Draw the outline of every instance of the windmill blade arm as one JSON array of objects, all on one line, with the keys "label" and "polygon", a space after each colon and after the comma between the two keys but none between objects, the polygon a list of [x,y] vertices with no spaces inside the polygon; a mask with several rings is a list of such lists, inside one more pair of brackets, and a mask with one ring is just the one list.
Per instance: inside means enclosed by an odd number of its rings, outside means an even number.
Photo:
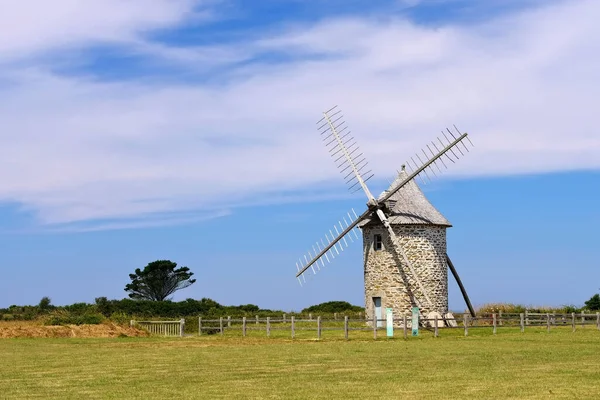
[{"label": "windmill blade arm", "polygon": [[384,197],[378,200],[381,203],[385,202],[395,194],[399,190],[418,175],[424,171],[432,165],[435,161],[439,159],[454,148],[458,146],[468,135],[467,133],[464,133],[451,142],[434,156],[430,159],[424,163],[413,172],[404,180],[395,187],[388,192]]},{"label": "windmill blade arm", "polygon": [[343,173],[348,170],[350,170],[347,176],[354,175],[348,182],[349,183],[355,179],[365,193],[369,201],[374,203],[375,199],[366,184],[367,179],[364,178],[361,172],[364,167],[368,164],[362,153],[354,154],[358,149],[354,137],[350,135],[350,131],[343,133],[347,128],[343,119],[343,115],[336,105],[330,110],[323,112],[323,118],[317,122],[318,129],[327,142],[326,147],[330,147],[331,156],[335,158],[339,170]]},{"label": "windmill blade arm", "polygon": [[320,260],[330,250],[358,225],[359,223],[370,215],[372,211],[367,209],[363,214],[359,216],[351,223],[340,233],[336,237],[332,239],[330,243],[324,247],[321,251],[309,260],[307,260],[306,264],[300,269],[297,271],[296,278],[300,277],[303,273]]}]

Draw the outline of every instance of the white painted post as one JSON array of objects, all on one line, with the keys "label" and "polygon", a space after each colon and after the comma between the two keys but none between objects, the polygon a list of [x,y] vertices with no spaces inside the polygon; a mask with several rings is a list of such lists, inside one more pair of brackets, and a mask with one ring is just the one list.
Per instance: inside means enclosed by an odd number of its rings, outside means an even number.
[{"label": "white painted post", "polygon": [[180,337],[183,337],[184,335],[185,323],[185,319],[182,318],[180,321],[179,330],[180,328]]},{"label": "white painted post", "polygon": [[317,318],[317,333],[318,339],[321,339],[321,318],[319,315]]},{"label": "white painted post", "polygon": [[286,323],[286,315],[287,314],[283,313],[283,317],[282,320],[283,318],[283,323]]},{"label": "white painted post", "polygon": [[200,336],[202,333],[202,317],[199,317],[198,322],[198,335]]},{"label": "white painted post", "polygon": [[256,323],[258,326],[259,322],[259,316],[257,315],[255,317]]},{"label": "white painted post", "polygon": [[404,313],[403,318],[403,333],[404,339],[407,339],[407,317]]},{"label": "white painted post", "polygon": [[597,312],[596,315],[596,319],[597,329],[600,330],[600,312]]},{"label": "white painted post", "polygon": [[268,338],[270,335],[270,317],[267,317],[266,322],[266,334]]},{"label": "white painted post", "polygon": [[292,340],[295,336],[295,318],[293,315],[291,318],[291,334]]},{"label": "white painted post", "polygon": [[502,314],[502,310],[499,310],[499,326],[502,326],[503,324]]},{"label": "white painted post", "polygon": [[338,318],[338,314],[336,311],[334,314],[334,320],[337,320]]},{"label": "white painted post", "polygon": [[227,316],[227,327],[230,328],[231,326],[231,316]]},{"label": "white painted post", "polygon": [[374,339],[378,338],[377,337],[377,322],[378,324],[376,312],[375,307],[373,310],[373,331]]},{"label": "white painted post", "polygon": [[572,332],[575,332],[576,331],[575,318],[575,314],[573,311],[572,316]]},{"label": "white painted post", "polygon": [[311,322],[313,318],[312,317],[312,313],[309,313],[309,319]]},{"label": "white painted post", "polygon": [[438,338],[438,318],[437,314],[435,314],[434,319],[434,337]]},{"label": "white painted post", "polygon": [[130,320],[130,327],[133,328],[135,324],[135,321],[134,320]]},{"label": "white painted post", "polygon": [[585,316],[583,312],[582,311],[581,316],[582,328],[586,327],[585,326]]},{"label": "white painted post", "polygon": [[245,315],[242,320],[242,329],[243,337],[246,337],[247,329],[247,321]]},{"label": "white painted post", "polygon": [[493,315],[493,334],[496,335],[497,331],[497,318],[495,312]]},{"label": "white painted post", "polygon": [[547,318],[547,332],[550,332],[550,314],[548,313],[546,314]]},{"label": "white painted post", "polygon": [[468,336],[468,328],[467,317],[467,313],[463,314],[463,318],[464,332],[464,336]]},{"label": "white painted post", "polygon": [[223,317],[220,317],[220,334],[223,335],[224,333],[223,321]]},{"label": "white painted post", "polygon": [[345,339],[348,340],[348,316],[345,316],[344,319],[344,329]]},{"label": "white painted post", "polygon": [[530,323],[528,316],[528,310],[525,310],[525,324],[527,325],[531,324]]},{"label": "white painted post", "polygon": [[520,313],[520,321],[521,333],[523,333],[525,329],[525,322],[524,313]]}]

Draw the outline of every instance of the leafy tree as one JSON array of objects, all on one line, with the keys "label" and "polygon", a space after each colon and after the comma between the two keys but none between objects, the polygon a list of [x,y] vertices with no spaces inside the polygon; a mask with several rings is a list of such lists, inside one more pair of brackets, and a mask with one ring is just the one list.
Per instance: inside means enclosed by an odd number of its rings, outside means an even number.
[{"label": "leafy tree", "polygon": [[588,310],[595,311],[600,310],[600,294],[595,294],[595,295],[591,297],[588,301],[585,302],[586,307],[590,309]]},{"label": "leafy tree", "polygon": [[52,307],[50,298],[46,296],[44,296],[40,301],[38,305],[39,310],[44,311],[46,311]]},{"label": "leafy tree", "polygon": [[183,267],[177,268],[177,263],[167,260],[158,260],[148,264],[143,270],[136,269],[134,274],[129,275],[132,282],[126,285],[124,290],[129,292],[129,298],[136,299],[158,301],[164,301],[171,295],[178,290],[183,289],[193,284],[196,280],[191,278],[193,274],[188,267]]}]

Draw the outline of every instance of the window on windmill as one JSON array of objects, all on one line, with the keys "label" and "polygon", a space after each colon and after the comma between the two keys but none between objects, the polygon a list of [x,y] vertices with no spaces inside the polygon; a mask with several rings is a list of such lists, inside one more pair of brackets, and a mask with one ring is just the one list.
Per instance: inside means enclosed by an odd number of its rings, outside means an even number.
[{"label": "window on windmill", "polygon": [[373,247],[374,251],[381,251],[383,247],[382,235],[380,234],[375,234],[374,236]]}]

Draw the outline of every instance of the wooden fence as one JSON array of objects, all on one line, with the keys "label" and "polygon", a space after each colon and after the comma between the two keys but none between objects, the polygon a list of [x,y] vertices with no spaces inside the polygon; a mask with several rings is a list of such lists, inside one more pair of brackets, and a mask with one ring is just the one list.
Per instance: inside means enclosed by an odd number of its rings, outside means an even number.
[{"label": "wooden fence", "polygon": [[130,327],[137,327],[145,330],[154,335],[171,336],[178,336],[183,337],[185,328],[185,319],[174,321],[140,321],[130,320]]},{"label": "wooden fence", "polygon": [[[216,334],[223,335],[228,331],[241,332],[241,336],[246,337],[250,331],[264,331],[267,337],[271,336],[272,331],[288,331],[291,338],[295,338],[298,331],[314,331],[317,339],[321,339],[323,331],[343,331],[344,337],[348,339],[351,331],[373,331],[373,337],[377,338],[378,332],[387,330],[387,319],[377,319],[376,322],[382,322],[381,326],[377,328],[377,323],[373,323],[374,319],[351,319],[347,316],[336,319],[323,319],[319,316],[310,319],[293,317],[272,318],[268,317],[260,320],[257,316],[253,318],[244,317],[240,318],[222,317],[218,319],[198,319],[198,335],[209,334]],[[433,332],[434,336],[438,337],[440,330],[457,329],[462,329],[467,337],[470,329],[486,328],[491,330],[494,335],[498,329],[519,327],[521,332],[525,332],[527,327],[545,327],[549,332],[553,327],[570,326],[574,333],[578,326],[583,327],[592,325],[600,331],[600,313],[590,314],[524,313],[518,314],[494,313],[492,314],[480,314],[473,318],[468,314],[457,314],[456,319],[449,321],[437,318],[431,319],[419,318],[419,329],[425,329]],[[412,334],[411,319],[408,315],[397,318],[392,318],[395,332],[401,331],[405,338]]]}]

